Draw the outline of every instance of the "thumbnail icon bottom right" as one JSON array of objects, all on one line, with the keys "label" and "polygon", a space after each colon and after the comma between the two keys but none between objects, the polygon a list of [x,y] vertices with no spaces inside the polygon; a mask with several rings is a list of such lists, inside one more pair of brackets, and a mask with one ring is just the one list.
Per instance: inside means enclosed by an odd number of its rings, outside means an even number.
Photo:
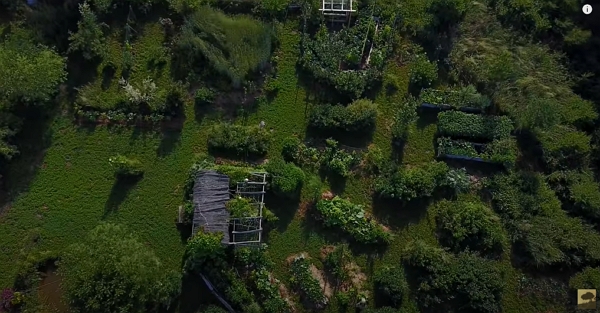
[{"label": "thumbnail icon bottom right", "polygon": [[577,292],[577,309],[582,310],[596,309],[596,290],[594,289],[578,289]]}]

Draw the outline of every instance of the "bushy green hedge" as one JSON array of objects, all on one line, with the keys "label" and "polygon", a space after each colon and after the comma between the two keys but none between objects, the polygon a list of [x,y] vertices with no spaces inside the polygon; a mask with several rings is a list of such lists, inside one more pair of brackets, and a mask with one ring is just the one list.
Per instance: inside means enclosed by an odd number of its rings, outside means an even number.
[{"label": "bushy green hedge", "polygon": [[374,126],[377,113],[377,105],[369,100],[365,99],[360,99],[355,101],[347,106],[339,105],[325,105],[317,106],[312,112],[309,118],[309,126],[326,131],[340,130],[352,132],[361,131],[367,131]]},{"label": "bushy green hedge", "polygon": [[543,130],[536,131],[537,138],[541,144],[543,152],[543,158],[546,164],[550,169],[554,170],[578,168],[585,168],[589,162],[589,155],[591,151],[590,140],[590,136],[582,132],[563,125],[555,125],[557,126]]},{"label": "bushy green hedge", "polygon": [[270,141],[270,133],[265,129],[261,128],[258,126],[246,126],[224,123],[216,124],[210,129],[208,141],[208,148],[216,150],[220,150],[224,152],[233,153],[239,155],[251,155],[260,156],[266,154]]},{"label": "bushy green hedge", "polygon": [[382,268],[375,273],[374,279],[376,292],[382,296],[385,300],[387,302],[395,307],[400,307],[404,296],[408,291],[409,287],[404,274],[404,268],[397,266],[399,267],[386,267]]},{"label": "bushy green hedge", "polygon": [[468,138],[493,140],[494,139],[503,139],[509,137],[513,127],[511,120],[506,116],[495,116],[471,114],[458,111],[446,111],[438,113],[438,130],[442,135],[462,137]]},{"label": "bushy green hedge", "polygon": [[399,141],[403,141],[407,139],[409,132],[409,128],[412,123],[417,120],[418,116],[417,113],[417,109],[420,104],[416,98],[409,96],[399,107],[395,113],[394,120],[394,124],[392,130],[392,135],[395,140]]},{"label": "bushy green hedge", "polygon": [[569,281],[569,287],[576,289],[600,289],[600,268],[594,267],[596,268],[587,267],[580,272],[574,275]]},{"label": "bushy green hedge", "polygon": [[421,241],[413,241],[406,249],[403,261],[404,265],[411,276],[407,277],[409,281],[419,286],[415,293],[419,306],[435,312],[448,312],[455,308],[461,308],[461,311],[468,312],[496,313],[500,311],[505,280],[499,266],[495,262],[486,260],[475,255],[463,253],[454,255],[436,247],[430,246]]},{"label": "bushy green hedge", "polygon": [[481,109],[485,109],[491,105],[491,100],[487,97],[478,93],[474,86],[470,85],[465,87],[461,87],[457,89],[439,90],[428,88],[421,91],[420,98],[423,103],[438,105],[446,104],[456,108],[468,107]]},{"label": "bushy green hedge", "polygon": [[307,301],[318,308],[323,308],[328,303],[328,299],[324,294],[317,279],[313,277],[310,268],[310,262],[302,255],[296,258],[291,262],[290,272],[292,276],[290,280],[291,284],[296,288],[301,291],[303,297],[305,297]]},{"label": "bushy green hedge", "polygon": [[340,148],[337,141],[330,139],[326,139],[326,147],[321,151],[313,147],[308,147],[296,137],[290,137],[285,140],[282,152],[283,157],[287,161],[292,162],[300,166],[315,170],[319,168],[327,172],[344,177],[348,177],[355,166],[360,162],[360,158],[358,154],[354,152],[347,152]]},{"label": "bushy green hedge", "polygon": [[302,142],[299,138],[293,136],[285,139],[283,143],[282,155],[285,160],[289,162],[293,162],[299,166],[311,169],[315,169],[319,167],[321,158],[319,150],[313,147],[309,147]]},{"label": "bushy green hedge", "polygon": [[353,152],[349,153],[339,148],[338,149],[338,144],[335,140],[327,139],[327,146],[323,152],[321,156],[321,166],[326,170],[331,173],[338,175],[342,177],[347,177],[350,175],[352,168],[358,164],[360,160],[357,154]]},{"label": "bushy green hedge", "polygon": [[413,62],[410,66],[409,75],[410,73],[410,81],[411,85],[418,89],[430,87],[432,83],[436,81],[438,77],[438,68],[436,63],[429,60],[426,54],[424,53],[416,56]]},{"label": "bushy green hedge", "polygon": [[375,189],[382,197],[391,198],[407,201],[423,197],[430,197],[439,187],[448,187],[460,190],[467,188],[469,183],[468,175],[462,170],[452,170],[443,162],[434,161],[419,167],[407,168],[401,168],[397,170],[386,173],[378,178],[375,184]]},{"label": "bushy green hedge", "polygon": [[582,266],[600,261],[600,235],[579,219],[568,216],[561,208],[561,203],[555,194],[546,183],[542,175],[534,173],[519,172],[503,175],[496,175],[490,182],[488,186],[492,196],[493,209],[501,216],[510,239],[514,244],[516,261],[537,267],[560,266]]},{"label": "bushy green hedge", "polygon": [[271,175],[271,189],[277,194],[292,198],[294,198],[298,196],[305,178],[304,172],[292,163],[288,163],[282,160],[277,159],[275,160],[269,161],[266,167],[266,171]]},{"label": "bushy green hedge", "polygon": [[476,150],[474,145],[470,142],[461,140],[453,140],[447,137],[440,137],[437,141],[437,150],[438,156],[447,155],[457,155],[482,159],[490,162],[502,164],[508,168],[512,168],[516,162],[518,150],[517,143],[515,139],[511,137],[502,139],[497,139],[485,145],[485,147],[481,153]]},{"label": "bushy green hedge", "polygon": [[454,201],[443,200],[436,204],[437,213],[436,218],[441,241],[444,245],[449,247],[455,252],[472,251],[476,251],[486,255],[493,254],[497,255],[502,252],[507,241],[500,219],[494,213],[491,209],[487,207],[481,202],[460,200]]},{"label": "bushy green hedge", "polygon": [[384,243],[388,243],[390,239],[390,234],[385,232],[382,227],[373,220],[367,217],[363,205],[354,204],[348,200],[343,199],[336,196],[332,200],[323,199],[318,202],[316,206],[317,210],[322,218],[325,226],[339,229],[348,234],[357,242],[365,244]]}]

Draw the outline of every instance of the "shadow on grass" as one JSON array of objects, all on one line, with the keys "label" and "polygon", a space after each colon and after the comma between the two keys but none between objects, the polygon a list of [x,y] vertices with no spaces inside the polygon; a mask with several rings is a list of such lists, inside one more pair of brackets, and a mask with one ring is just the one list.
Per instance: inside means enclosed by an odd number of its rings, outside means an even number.
[{"label": "shadow on grass", "polygon": [[[44,109],[37,107],[30,110],[24,109],[20,112],[15,112],[15,115],[22,117],[23,123],[21,130],[12,140],[17,143],[19,151],[18,155],[8,162],[3,162],[0,166],[0,170],[2,174],[2,192],[0,192],[0,205],[4,205],[21,192],[25,191],[28,189],[31,182],[36,176],[45,156],[45,151],[51,144],[53,135],[53,131],[50,126],[59,107],[51,106]],[[65,167],[69,161],[65,160]]]},{"label": "shadow on grass", "polygon": [[381,223],[395,230],[402,229],[412,224],[416,224],[426,216],[427,210],[431,200],[429,199],[417,199],[407,202],[391,199],[384,199],[374,194],[373,199],[373,213]]},{"label": "shadow on grass", "polygon": [[372,142],[374,134],[374,126],[370,129],[361,131],[352,131],[352,132],[341,130],[323,130],[312,127],[306,127],[305,137],[318,141],[322,141],[329,138],[332,138],[336,140],[342,145],[354,148],[362,149],[365,148]]},{"label": "shadow on grass", "polygon": [[391,156],[392,160],[396,162],[398,164],[402,164],[402,163],[404,156],[404,151],[406,144],[406,140],[392,140],[391,143],[391,152],[392,150]]},{"label": "shadow on grass", "polygon": [[215,305],[219,306],[219,302],[212,294],[204,282],[199,275],[184,275],[182,279],[181,288],[181,293],[177,302],[179,304],[172,308],[169,312],[188,313],[193,313],[202,312],[202,309],[209,305]]},{"label": "shadow on grass", "polygon": [[176,226],[178,231],[180,235],[181,243],[183,244],[187,244],[188,240],[191,238],[192,234],[192,224],[190,223],[177,223]]},{"label": "shadow on grass", "polygon": [[109,196],[105,204],[105,212],[103,218],[105,218],[112,213],[117,211],[122,202],[126,199],[131,190],[137,185],[137,183],[141,180],[142,176],[136,176],[134,177],[117,177],[114,183]]},{"label": "shadow on grass", "polygon": [[265,194],[265,204],[279,219],[276,224],[273,228],[277,229],[280,232],[284,232],[292,221],[300,205],[299,200],[294,200],[282,198],[275,195],[270,191]]},{"label": "shadow on grass", "polygon": [[162,132],[162,138],[159,147],[157,148],[156,155],[159,157],[164,157],[170,154],[181,144],[180,140],[181,136],[181,131],[176,131],[170,130]]}]

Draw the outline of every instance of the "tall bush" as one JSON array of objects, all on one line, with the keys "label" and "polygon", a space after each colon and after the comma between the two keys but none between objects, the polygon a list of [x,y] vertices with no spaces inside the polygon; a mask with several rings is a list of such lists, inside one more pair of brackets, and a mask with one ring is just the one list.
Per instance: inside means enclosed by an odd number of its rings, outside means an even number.
[{"label": "tall bush", "polygon": [[277,194],[287,197],[294,198],[298,196],[305,178],[304,172],[292,163],[288,163],[282,160],[277,159],[270,161],[267,165],[266,170],[271,176],[271,189]]},{"label": "tall bush", "polygon": [[360,99],[355,101],[346,107],[339,105],[322,105],[315,108],[312,112],[309,118],[309,125],[315,128],[327,131],[340,130],[352,132],[361,131],[368,131],[374,126],[377,113],[377,105],[366,99]]},{"label": "tall bush", "polygon": [[416,198],[432,196],[438,187],[444,186],[446,182],[446,178],[449,171],[448,166],[443,162],[432,162],[424,165],[424,166],[407,169],[403,168],[387,173],[378,178],[375,184],[375,189],[382,197],[399,199],[405,201],[409,201]]},{"label": "tall bush", "polygon": [[97,56],[104,57],[107,52],[107,48],[102,27],[107,25],[99,23],[95,14],[92,10],[88,2],[85,2],[79,5],[79,11],[81,15],[81,18],[78,22],[78,29],[76,33],[72,33],[69,38],[70,42],[69,51],[81,51],[85,59],[91,59]]},{"label": "tall bush", "polygon": [[128,158],[122,155],[117,155],[109,158],[109,163],[115,170],[115,174],[118,176],[140,176],[144,173],[140,161],[136,159]]},{"label": "tall bush", "polygon": [[438,68],[436,63],[429,61],[429,60],[426,54],[420,54],[415,57],[414,62],[410,65],[410,69],[409,73],[410,77],[410,82],[413,87],[417,89],[426,88],[430,87],[433,82],[437,79],[438,73]]},{"label": "tall bush", "polygon": [[225,123],[221,123],[213,126],[210,131],[208,141],[208,147],[215,150],[221,150],[225,152],[232,153],[239,155],[254,155],[258,156],[266,154],[270,141],[270,134],[267,130],[257,126],[245,126]]}]

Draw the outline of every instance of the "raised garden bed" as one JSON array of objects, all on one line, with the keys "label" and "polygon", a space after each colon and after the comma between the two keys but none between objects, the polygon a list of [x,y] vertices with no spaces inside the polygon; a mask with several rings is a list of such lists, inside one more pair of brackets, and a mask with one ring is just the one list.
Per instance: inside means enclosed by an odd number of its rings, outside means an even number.
[{"label": "raised garden bed", "polygon": [[517,156],[517,147],[516,140],[512,138],[501,139],[495,140],[488,144],[482,144],[474,143],[462,140],[453,140],[446,137],[442,137],[437,139],[437,156],[443,158],[464,160],[488,163],[501,164],[508,168],[514,166]]},{"label": "raised garden bed", "polygon": [[445,136],[469,139],[487,140],[504,139],[509,137],[513,129],[513,124],[509,117],[505,116],[476,115],[458,111],[446,111],[438,113],[438,131],[441,135]]},{"label": "raised garden bed", "polygon": [[443,110],[449,110],[454,109],[469,113],[483,113],[491,104],[491,100],[487,97],[478,93],[476,89],[472,86],[468,86],[453,90],[454,89],[446,90],[426,89],[422,90],[420,96],[422,103],[421,107],[438,109]]}]

